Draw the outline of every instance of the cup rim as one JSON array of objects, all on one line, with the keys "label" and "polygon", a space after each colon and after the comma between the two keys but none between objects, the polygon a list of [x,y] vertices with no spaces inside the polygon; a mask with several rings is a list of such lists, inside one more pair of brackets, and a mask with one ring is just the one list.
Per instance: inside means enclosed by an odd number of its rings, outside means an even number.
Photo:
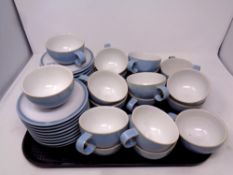
[{"label": "cup rim", "polygon": [[[110,72],[113,72],[118,74],[122,74],[127,68],[128,64],[128,58],[126,54],[121,50],[117,48],[113,47],[107,47],[109,48],[104,48],[97,53],[95,58],[94,63],[95,66],[98,71],[105,71],[105,70],[106,69],[101,69],[99,65],[98,63],[97,65],[97,63],[100,58],[99,56],[98,58],[99,55],[107,50],[115,50],[121,53],[125,56],[126,63],[123,67],[121,71],[117,72],[113,71]],[[106,70],[106,71],[110,71],[110,70]]]},{"label": "cup rim", "polygon": [[[118,132],[127,127],[127,126],[129,122],[129,117],[125,111],[116,107],[110,106],[96,106],[98,107],[93,107],[87,110],[80,116],[79,121],[80,128],[86,132],[94,135],[109,135],[114,134]],[[110,132],[104,132],[106,133],[100,132],[95,132],[91,131],[85,127],[82,126],[82,120],[83,120],[90,115],[87,114],[91,111],[100,109],[103,110],[108,109],[106,108],[113,110],[121,112],[123,115],[121,116],[124,116],[124,120],[126,121],[120,128],[113,130]]]},{"label": "cup rim", "polygon": [[[176,143],[179,137],[179,131],[177,125],[175,123],[168,114],[159,108],[155,107],[156,106],[145,105],[141,105],[137,107],[133,110],[131,117],[131,122],[133,123],[133,127],[144,137],[148,140],[154,143],[159,144],[165,146],[170,145]],[[134,119],[134,115],[135,111],[140,109],[141,108],[146,108],[144,107],[148,108],[152,108],[150,109],[154,108],[159,111],[166,115],[168,120],[170,120],[174,125],[176,132],[177,130],[177,134],[176,139],[172,139],[174,140],[169,142],[171,143],[164,143],[157,141],[154,140],[149,137],[143,133],[138,129],[137,124],[135,124]]]},{"label": "cup rim", "polygon": [[[55,53],[71,53],[83,47],[84,47],[85,43],[85,41],[78,38],[74,35],[72,34],[60,34],[62,35],[57,35],[52,37],[47,40],[45,45],[47,50],[48,50]],[[77,47],[73,49],[72,49],[69,51],[64,51],[53,49],[50,47],[51,42],[54,42],[54,40],[60,37],[70,37],[81,42],[82,43],[81,47]]]},{"label": "cup rim", "polygon": [[[167,88],[171,97],[177,101],[182,103],[188,105],[196,104],[200,102],[205,101],[205,100],[208,96],[210,92],[210,85],[209,81],[205,75],[198,71],[190,69],[183,69],[181,70],[176,72],[169,77],[167,81]],[[207,88],[206,92],[203,97],[198,100],[192,101],[186,101],[178,97],[175,97],[174,94],[171,93],[171,87],[170,83],[172,79],[176,76],[178,75],[176,74],[181,74],[181,73],[183,74],[188,72],[191,72],[198,75],[200,77],[206,82]]]},{"label": "cup rim", "polygon": [[[33,98],[42,99],[44,99],[56,96],[65,91],[69,88],[74,84],[74,80],[72,71],[67,68],[63,66],[57,65],[46,65],[48,66],[39,67],[33,70],[33,71],[26,75],[26,76],[23,81],[22,88],[23,88],[23,92],[24,94]],[[26,90],[25,86],[26,80],[27,82],[28,77],[33,76],[31,75],[37,72],[41,71],[45,69],[50,69],[52,68],[57,68],[61,70],[65,71],[69,74],[70,80],[68,84],[67,82],[67,85],[59,91],[58,91],[55,93],[49,94],[51,95],[42,95],[44,96],[38,95],[33,95],[29,92]]]},{"label": "cup rim", "polygon": [[156,54],[148,52],[144,52],[134,51],[135,52],[130,52],[128,55],[129,58],[137,59],[143,61],[161,61],[162,59],[161,57]]},{"label": "cup rim", "polygon": [[[140,73],[136,73],[129,75],[126,79],[127,83],[134,86],[141,87],[148,87],[159,86],[164,84],[164,85],[166,84],[166,80],[167,80],[165,76],[162,74],[154,72],[138,72]],[[164,80],[159,83],[154,83],[142,84],[136,83],[131,80],[133,76],[134,77],[139,76],[142,75],[149,76],[153,77],[151,76],[156,77],[160,77]]]},{"label": "cup rim", "polygon": [[[210,148],[217,147],[223,144],[226,140],[228,136],[227,128],[224,122],[218,117],[214,114],[213,114],[206,110],[202,109],[190,109],[186,110],[182,112],[180,112],[177,116],[175,120],[175,122],[179,130],[178,124],[179,120],[182,120],[183,116],[184,118],[185,113],[194,112],[199,112],[209,114],[207,115],[211,116],[211,120],[213,119],[217,121],[221,126],[222,128],[223,126],[224,132],[224,136],[218,144],[212,145],[209,146],[196,143],[190,140],[189,137],[185,137],[182,132],[178,132],[180,133],[180,137],[187,142],[192,145],[199,147],[206,148]],[[208,118],[210,118],[209,116]]]}]

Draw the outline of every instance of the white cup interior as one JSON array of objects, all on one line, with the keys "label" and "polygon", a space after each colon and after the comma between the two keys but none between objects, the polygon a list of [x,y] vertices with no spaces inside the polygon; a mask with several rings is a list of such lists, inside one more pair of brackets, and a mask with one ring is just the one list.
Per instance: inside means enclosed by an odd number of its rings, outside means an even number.
[{"label": "white cup interior", "polygon": [[128,60],[127,56],[125,53],[118,49],[114,48],[107,48],[105,49],[104,49],[98,53],[95,59],[95,65],[98,71],[99,70],[106,70],[111,71],[115,73],[121,73],[127,68]]},{"label": "white cup interior", "polygon": [[111,107],[104,106],[100,107],[95,107],[88,110],[82,114],[79,120],[79,123],[81,127],[82,128],[86,131],[95,134],[110,134],[118,131],[122,129],[127,126],[129,119],[128,115],[122,110],[118,108],[114,107]]},{"label": "white cup interior", "polygon": [[176,142],[179,136],[179,132],[177,127],[174,122],[166,113],[159,109],[159,108],[147,105],[142,105],[134,109],[132,116],[132,121],[134,125],[141,134],[147,139],[157,143],[165,145],[172,144]]},{"label": "white cup interior", "polygon": [[136,73],[131,75],[127,77],[127,82],[134,85],[145,86],[158,85],[165,84],[166,80],[166,77],[164,75],[157,73],[147,72],[144,72],[140,73]]},{"label": "white cup interior", "polygon": [[187,70],[182,70],[173,74],[168,80],[167,82],[167,86],[170,94],[174,99],[183,103],[196,103],[202,101],[208,96],[209,90],[209,84],[207,79],[204,75],[199,72],[194,70],[186,69]]},{"label": "white cup interior", "polygon": [[155,61],[160,61],[162,58],[159,56],[152,53],[140,52],[133,52],[129,53],[129,56],[140,60]]},{"label": "white cup interior", "polygon": [[98,99],[102,101],[111,103],[120,101],[125,98],[128,92],[128,87],[126,81],[119,75],[109,71],[98,71],[90,75],[88,82],[88,87],[91,93]]},{"label": "white cup interior", "polygon": [[23,89],[24,93],[30,96],[37,97],[46,97],[58,94],[70,86],[73,82],[73,76],[72,72],[68,69],[62,66],[54,65],[50,66],[47,66],[41,67],[35,70],[26,76],[23,82]]},{"label": "white cup interior", "polygon": [[51,51],[64,53],[69,52],[75,51],[76,50],[84,46],[84,41],[80,40],[74,36],[69,34],[65,35],[61,35],[53,37],[48,40],[46,44],[46,48]]},{"label": "white cup interior", "polygon": [[209,147],[216,146],[222,143],[226,138],[227,133],[225,125],[218,119],[214,116],[208,112],[200,109],[194,109],[190,110],[187,110],[179,114],[176,120],[176,123],[179,129],[180,135],[187,141],[192,144],[204,147]]},{"label": "white cup interior", "polygon": [[189,61],[184,59],[178,58],[174,58],[172,59],[167,59],[161,63],[161,70],[165,75],[170,76],[176,72],[181,70],[184,69],[188,68],[192,68],[192,63]]}]

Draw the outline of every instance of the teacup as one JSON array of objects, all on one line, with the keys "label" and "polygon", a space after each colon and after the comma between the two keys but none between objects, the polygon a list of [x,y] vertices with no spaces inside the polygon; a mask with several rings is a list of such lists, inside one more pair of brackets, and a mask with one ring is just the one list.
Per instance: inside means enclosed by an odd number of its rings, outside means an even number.
[{"label": "teacup", "polygon": [[177,101],[170,96],[170,98],[169,96],[167,100],[168,102],[168,103],[172,109],[173,108],[175,111],[179,112],[184,110],[196,108],[199,108],[203,105],[201,104],[193,104],[195,105],[184,104],[178,101]]},{"label": "teacup", "polygon": [[205,110],[199,109],[192,109],[181,112],[178,116],[175,121],[179,130],[182,141],[187,149],[188,149],[195,152],[203,154],[209,154],[213,153],[219,149],[223,144],[227,138],[227,130],[225,125],[220,119],[209,112]]},{"label": "teacup", "polygon": [[108,104],[102,105],[97,103],[91,99],[89,99],[89,100],[92,105],[97,107],[98,106],[111,106],[121,108],[123,108],[126,102],[127,98],[126,96],[122,101],[116,103],[112,103],[107,105]]},{"label": "teacup", "polygon": [[156,103],[155,99],[143,99],[136,97],[130,93],[129,94],[130,98],[131,97],[128,102],[127,101],[126,107],[129,111],[133,111],[134,108],[139,105],[154,105]]},{"label": "teacup", "polygon": [[160,152],[151,152],[143,150],[143,149],[136,145],[134,148],[137,153],[141,156],[147,159],[156,160],[161,159],[167,156],[174,148],[176,144],[173,144],[171,147],[164,151]]},{"label": "teacup", "polygon": [[38,68],[30,73],[26,76],[23,82],[23,91],[27,98],[33,103],[42,107],[49,108],[53,108],[61,105],[65,103],[69,98],[72,92],[74,85],[73,73],[68,69],[63,66],[57,65],[51,65],[49,66],[45,66]]},{"label": "teacup", "polygon": [[64,34],[66,35],[61,35],[50,38],[46,43],[46,45],[47,53],[57,61],[58,63],[66,65],[69,64],[74,64],[74,63],[79,66],[85,63],[86,59],[84,52],[85,42],[79,39],[74,36],[69,34]]},{"label": "teacup", "polygon": [[137,145],[146,151],[153,152],[162,152],[170,148],[174,144],[176,143],[179,137],[179,132],[177,127],[173,120],[170,117],[170,116],[161,110],[159,108],[147,105],[143,105],[134,109],[134,110],[130,119],[130,129],[129,129],[122,133],[120,138],[122,143],[124,147],[129,148]]},{"label": "teacup", "polygon": [[198,65],[194,65],[189,61],[181,58],[177,58],[173,56],[170,56],[169,58],[163,61],[160,65],[160,69],[162,73],[168,77],[175,73],[176,72],[177,72],[184,69],[194,69],[200,71],[200,66]]},{"label": "teacup", "polygon": [[101,156],[108,156],[114,154],[121,149],[122,145],[120,144],[114,146],[113,147],[107,148],[96,148],[94,153]]},{"label": "teacup", "polygon": [[96,55],[95,61],[94,63],[97,70],[102,71],[100,70],[105,70],[113,72],[119,74],[123,74],[127,68],[128,63],[128,59],[126,54],[122,51],[120,49],[114,48],[113,48],[109,45],[108,45]]},{"label": "teacup", "polygon": [[79,138],[76,143],[76,149],[81,153],[85,155],[89,155],[93,153],[94,152],[96,148],[110,148],[115,146],[119,144],[120,142],[120,134],[126,130],[128,126],[129,118],[127,114],[122,110],[118,108],[114,107],[111,107],[103,106],[101,107],[95,107],[90,109],[85,112],[80,116],[79,121],[80,129],[82,134]]},{"label": "teacup", "polygon": [[95,102],[100,105],[108,105],[117,103],[122,101],[127,96],[128,92],[128,87],[126,82],[124,78],[121,76],[115,73],[108,71],[96,71],[88,77],[86,76],[80,76],[79,78],[82,80],[87,82],[87,85],[90,93],[91,99]]},{"label": "teacup", "polygon": [[189,69],[184,69],[182,70],[177,72],[173,74],[169,77],[167,82],[167,86],[170,96],[177,101],[186,105],[199,105],[204,103],[209,93],[209,84],[207,79],[203,74],[198,71],[193,70]]},{"label": "teacup", "polygon": [[128,54],[129,61],[128,66],[128,70],[133,73],[142,72],[156,72],[158,71],[160,67],[161,57],[158,56],[151,53],[136,52],[132,52]]},{"label": "teacup", "polygon": [[154,99],[157,101],[161,101],[167,98],[168,96],[168,92],[166,87],[165,86],[166,82],[166,78],[164,75],[157,73],[147,72],[144,72],[140,73],[136,73],[131,75],[127,77],[127,81],[130,93],[134,95],[136,97],[143,99]]}]

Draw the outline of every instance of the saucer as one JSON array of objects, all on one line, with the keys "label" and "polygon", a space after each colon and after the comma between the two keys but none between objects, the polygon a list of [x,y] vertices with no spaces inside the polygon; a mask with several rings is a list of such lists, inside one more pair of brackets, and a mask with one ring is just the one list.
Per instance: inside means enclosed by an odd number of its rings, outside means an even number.
[{"label": "saucer", "polygon": [[70,98],[65,104],[60,107],[52,109],[48,109],[42,108],[36,105],[31,102],[23,95],[21,95],[18,101],[17,108],[20,118],[20,119],[33,126],[37,126],[41,127],[46,126],[53,126],[58,125],[65,122],[69,120],[82,109],[85,105],[87,100],[88,100],[88,94],[87,90],[83,84],[81,82],[75,81],[75,84],[74,89]]},{"label": "saucer", "polygon": [[[82,72],[82,71],[87,69],[88,68],[92,65],[94,65],[94,58],[93,54],[91,50],[87,48],[85,48],[84,51],[84,53],[86,57],[86,61],[82,66],[78,66],[74,64],[66,65],[62,65],[70,69],[73,73],[74,74],[76,74]],[[40,66],[55,64],[60,64],[58,63],[49,55],[48,54],[46,51],[41,58],[40,64],[42,65]]]},{"label": "saucer", "polygon": [[17,104],[17,108],[19,116],[21,120],[26,127],[33,139],[39,143],[46,146],[55,147],[60,147],[68,145],[74,143],[80,135],[80,131],[78,123],[79,118],[81,114],[89,108],[88,93],[87,89],[84,84],[77,80],[75,83],[74,89],[71,96],[67,102],[63,105],[59,107],[51,109],[47,109],[39,107],[31,102],[22,94],[19,98]]}]

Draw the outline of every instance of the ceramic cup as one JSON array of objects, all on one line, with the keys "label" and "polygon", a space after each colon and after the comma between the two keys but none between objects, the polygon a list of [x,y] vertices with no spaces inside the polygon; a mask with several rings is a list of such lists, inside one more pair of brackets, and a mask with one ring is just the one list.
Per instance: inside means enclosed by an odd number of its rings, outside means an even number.
[{"label": "ceramic cup", "polygon": [[105,70],[113,72],[119,74],[123,74],[127,68],[128,63],[128,59],[126,54],[122,51],[121,50],[116,48],[112,48],[111,45],[105,45],[105,48],[99,52],[96,56],[95,61],[94,63],[97,70],[102,71],[100,70]]},{"label": "ceramic cup", "polygon": [[203,104],[207,97],[209,93],[209,83],[207,79],[203,74],[198,71],[193,70],[189,69],[184,69],[182,70],[177,72],[173,74],[169,77],[167,82],[167,86],[170,96],[177,101],[184,104],[189,105],[196,105]]},{"label": "ceramic cup", "polygon": [[121,149],[122,145],[121,144],[117,144],[119,145],[116,145],[110,148],[96,148],[94,153],[101,156],[108,156],[114,154]]},{"label": "ceramic cup", "polygon": [[126,107],[131,113],[135,107],[139,105],[154,105],[156,103],[155,99],[143,99],[136,97],[130,93],[129,94],[130,98],[131,97],[128,102],[127,101]]},{"label": "ceramic cup", "polygon": [[[126,97],[121,101],[116,103],[112,103],[108,105],[103,105],[106,106],[111,106],[115,107],[122,108],[124,107],[127,99],[127,97]],[[98,106],[104,106],[97,103],[91,99],[89,99],[89,100],[92,105],[97,107]]]},{"label": "ceramic cup", "polygon": [[191,105],[180,103],[182,102],[177,101],[170,96],[167,100],[170,107],[175,110],[175,111],[180,112],[184,110],[196,108],[199,108],[203,105],[201,104]]},{"label": "ceramic cup", "polygon": [[46,45],[47,53],[57,61],[58,63],[66,65],[69,64],[74,64],[74,63],[79,66],[85,63],[86,60],[84,52],[84,45],[85,45],[84,41],[81,40],[74,36],[69,34],[64,34],[66,35],[61,35],[50,38],[46,43]]},{"label": "ceramic cup", "polygon": [[128,92],[128,87],[126,82],[125,79],[121,76],[115,73],[108,71],[96,71],[88,77],[89,76],[80,76],[79,79],[83,80],[81,81],[86,81],[90,94],[92,100],[96,103],[100,105],[108,105],[118,103],[122,101],[127,96]]},{"label": "ceramic cup", "polygon": [[74,84],[73,73],[68,69],[63,66],[55,65],[49,65],[51,66],[46,66],[38,68],[30,73],[26,76],[23,82],[23,92],[29,100],[33,103],[42,107],[49,108],[53,108],[61,105],[65,103],[69,98],[73,90]]},{"label": "ceramic cup", "polygon": [[93,153],[94,152],[96,148],[100,148],[105,149],[113,147],[119,144],[120,142],[120,134],[126,130],[128,126],[129,118],[127,114],[122,110],[118,108],[114,107],[111,107],[103,106],[101,107],[95,107],[88,110],[81,115],[79,119],[79,123],[82,135],[79,138],[76,143],[76,149],[81,153],[85,155],[89,155]]},{"label": "ceramic cup", "polygon": [[157,73],[147,72],[143,72],[141,73],[136,73],[131,75],[127,77],[127,82],[129,89],[130,93],[139,98],[146,99],[153,99],[153,98],[157,101],[161,101],[167,98],[168,96],[168,92],[166,87],[165,86],[166,82],[166,78],[164,75]]},{"label": "ceramic cup", "polygon": [[160,65],[160,69],[162,73],[168,77],[175,73],[176,72],[177,72],[184,69],[192,69],[200,71],[200,69],[201,69],[199,65],[194,65],[189,61],[181,58],[177,58],[173,56],[170,56],[169,58],[163,61]]},{"label": "ceramic cup", "polygon": [[129,61],[128,66],[128,70],[133,73],[140,72],[157,72],[159,70],[161,59],[160,57],[155,55],[151,53],[136,52],[132,52],[128,54]]},{"label": "ceramic cup", "polygon": [[167,156],[174,148],[176,144],[173,144],[171,147],[164,151],[160,152],[149,152],[144,150],[138,146],[136,145],[134,148],[137,153],[141,156],[147,159],[156,160],[161,159]]},{"label": "ceramic cup", "polygon": [[199,109],[192,109],[181,112],[178,116],[175,121],[179,130],[182,141],[184,143],[185,147],[192,151],[203,154],[209,154],[213,153],[222,146],[225,141],[227,138],[227,130],[225,125],[220,119],[209,112],[205,110]]},{"label": "ceramic cup", "polygon": [[179,132],[177,127],[173,120],[170,117],[170,116],[161,110],[159,108],[147,105],[143,105],[134,109],[130,121],[130,129],[129,129],[122,133],[120,138],[122,143],[124,147],[128,148],[133,147],[137,145],[146,151],[153,152],[161,152],[166,150],[176,143],[179,137]]}]

